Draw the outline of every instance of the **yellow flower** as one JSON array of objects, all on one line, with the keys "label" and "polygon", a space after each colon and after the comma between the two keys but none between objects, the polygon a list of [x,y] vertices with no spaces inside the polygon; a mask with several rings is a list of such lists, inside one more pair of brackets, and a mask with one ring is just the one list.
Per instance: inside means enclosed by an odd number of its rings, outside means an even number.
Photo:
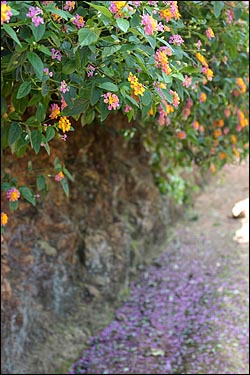
[{"label": "yellow flower", "polygon": [[58,128],[62,130],[63,132],[64,133],[70,130],[71,124],[69,120],[66,118],[68,117],[62,116],[59,121],[58,126]]},{"label": "yellow flower", "polygon": [[200,61],[203,66],[208,67],[208,64],[204,56],[202,55],[200,55],[202,54],[198,52],[197,54],[196,52],[196,58]]},{"label": "yellow flower", "polygon": [[133,91],[133,95],[137,96],[139,95],[143,96],[144,94],[145,89],[141,83],[139,83],[138,78],[135,76],[130,72],[129,75],[128,80]]},{"label": "yellow flower", "polygon": [[243,95],[246,91],[246,87],[245,83],[242,78],[237,78],[236,81],[237,84],[240,89],[240,91]]},{"label": "yellow flower", "polygon": [[235,135],[231,135],[231,142],[234,144],[238,143],[237,142],[237,137]]},{"label": "yellow flower", "polygon": [[1,215],[1,226],[5,226],[7,224],[8,220],[8,215],[6,213],[2,212]]},{"label": "yellow flower", "polygon": [[235,148],[233,148],[233,152],[238,159],[240,156],[240,155],[239,151]]}]

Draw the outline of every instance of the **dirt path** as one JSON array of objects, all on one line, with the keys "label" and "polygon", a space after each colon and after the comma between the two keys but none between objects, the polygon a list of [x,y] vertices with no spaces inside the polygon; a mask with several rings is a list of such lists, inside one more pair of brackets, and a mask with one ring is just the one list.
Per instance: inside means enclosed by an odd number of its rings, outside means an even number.
[{"label": "dirt path", "polygon": [[72,366],[70,374],[144,374],[248,374],[249,317],[248,313],[249,259],[248,218],[234,220],[231,215],[232,208],[237,201],[247,198],[249,193],[249,163],[239,165],[226,166],[219,175],[215,176],[196,201],[194,207],[188,210],[184,219],[176,226],[163,254],[154,259],[151,266],[144,269],[139,277],[131,286],[131,294],[123,306],[116,311],[115,318],[110,325],[93,337],[89,348],[85,350],[81,359]]}]

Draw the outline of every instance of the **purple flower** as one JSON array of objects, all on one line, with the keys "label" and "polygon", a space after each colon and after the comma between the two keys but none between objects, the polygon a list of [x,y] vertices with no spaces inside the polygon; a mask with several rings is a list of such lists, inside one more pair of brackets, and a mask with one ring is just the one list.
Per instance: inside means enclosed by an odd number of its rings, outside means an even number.
[{"label": "purple flower", "polygon": [[48,68],[44,68],[44,72],[45,74],[50,76],[51,78],[53,76],[53,72],[49,72],[49,69]]},{"label": "purple flower", "polygon": [[95,69],[95,67],[91,65],[88,66],[89,71],[87,73],[88,77],[92,77],[94,73]]},{"label": "purple flower", "polygon": [[30,17],[35,27],[39,26],[39,24],[44,24],[44,22],[43,18],[39,16],[39,14],[43,14],[43,10],[38,7],[34,7],[32,5],[29,9],[29,11],[26,15],[29,19]]},{"label": "purple flower", "polygon": [[60,90],[59,88],[60,92],[61,92],[65,93],[69,91],[69,88],[66,82],[65,81],[64,79],[61,83]]},{"label": "purple flower", "polygon": [[53,48],[51,49],[52,55],[52,59],[58,59],[56,60],[61,61],[62,57],[62,55],[59,50],[57,50]]},{"label": "purple flower", "polygon": [[183,43],[184,43],[184,41],[180,35],[176,34],[177,35],[172,35],[170,38],[169,43],[172,44],[179,46]]}]

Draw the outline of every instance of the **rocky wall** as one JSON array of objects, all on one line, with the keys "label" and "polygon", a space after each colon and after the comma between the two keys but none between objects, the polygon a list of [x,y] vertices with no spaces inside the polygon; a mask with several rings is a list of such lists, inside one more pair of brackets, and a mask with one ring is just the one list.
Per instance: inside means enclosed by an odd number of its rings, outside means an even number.
[{"label": "rocky wall", "polygon": [[[74,177],[74,183],[70,183],[70,197],[67,199],[60,185],[52,177],[48,178],[49,192],[45,198],[41,197],[36,207],[32,207],[27,203],[21,201],[19,210],[11,213],[2,248],[2,374],[35,373],[49,373],[55,364],[50,363],[54,359],[44,358],[29,367],[29,354],[39,344],[47,345],[49,336],[53,336],[56,327],[72,318],[81,307],[96,301],[116,301],[120,292],[128,287],[129,280],[138,266],[144,264],[148,254],[163,242],[168,232],[168,228],[179,213],[171,201],[165,197],[161,196],[154,184],[148,163],[149,157],[142,146],[139,136],[128,142],[116,131],[123,126],[122,121],[115,116],[109,126],[93,125],[82,128],[79,124],[75,123],[75,133],[70,134],[67,142],[58,140],[51,142],[51,154],[49,158],[45,151],[35,157],[32,150],[24,157],[18,160],[12,154],[5,154],[1,172],[9,172],[12,176],[16,175],[20,184],[35,184],[35,177],[27,172],[28,161],[32,158],[33,169],[48,176],[53,170],[54,157],[58,156],[63,161]],[[4,198],[2,205],[3,210],[8,209]]]}]

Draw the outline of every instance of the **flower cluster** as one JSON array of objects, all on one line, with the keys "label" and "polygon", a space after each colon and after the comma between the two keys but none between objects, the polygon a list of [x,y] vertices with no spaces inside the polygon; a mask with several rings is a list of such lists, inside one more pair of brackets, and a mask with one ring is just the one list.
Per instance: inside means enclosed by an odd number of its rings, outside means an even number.
[{"label": "flower cluster", "polygon": [[8,216],[5,212],[1,212],[1,226],[5,226],[8,222]]},{"label": "flower cluster", "polygon": [[36,27],[40,25],[40,24],[44,24],[44,22],[43,18],[38,15],[41,14],[42,16],[43,12],[42,9],[38,8],[40,7],[35,7],[31,6],[29,9],[29,12],[25,15],[30,18],[32,18],[31,19],[33,23]]},{"label": "flower cluster", "polygon": [[51,72],[50,73],[49,68],[45,67],[47,68],[43,68],[45,69],[43,70],[46,76],[47,74],[50,78],[51,77],[53,76],[53,72]]},{"label": "flower cluster", "polygon": [[207,98],[206,94],[203,92],[200,94],[200,103],[206,102]]},{"label": "flower cluster", "polygon": [[174,108],[173,106],[168,104],[164,99],[162,102],[162,104],[160,104],[158,109],[159,111],[159,115],[158,122],[160,126],[167,125],[171,124],[170,123],[170,119],[168,115],[173,112],[174,112]]},{"label": "flower cluster", "polygon": [[206,31],[206,35],[208,38],[210,40],[215,37],[214,33],[211,27],[209,27]]},{"label": "flower cluster", "polygon": [[196,54],[196,58],[200,61],[203,66],[208,67],[208,64],[206,58],[199,52],[197,53]]},{"label": "flower cluster", "polygon": [[243,94],[246,92],[246,85],[243,79],[241,78],[236,78],[236,82],[240,90],[240,93]]},{"label": "flower cluster", "polygon": [[93,77],[95,70],[96,70],[94,66],[90,64],[88,65],[88,69],[87,76],[89,77]]},{"label": "flower cluster", "polygon": [[157,32],[157,21],[151,16],[147,14],[145,14],[141,16],[142,21],[141,22],[144,27],[144,31],[146,35],[152,35],[156,30]]},{"label": "flower cluster", "polygon": [[210,67],[204,66],[201,69],[201,71],[206,77],[209,81],[212,81],[214,74],[212,70],[213,69],[208,68]]},{"label": "flower cluster", "polygon": [[61,171],[55,175],[55,181],[59,182],[63,180],[62,179],[64,178],[64,175],[62,171]]},{"label": "flower cluster", "polygon": [[5,23],[3,22],[9,23],[10,19],[11,15],[12,17],[11,7],[5,3],[7,2],[5,1],[1,1],[1,24]]},{"label": "flower cluster", "polygon": [[145,89],[141,83],[139,81],[137,77],[130,72],[129,75],[128,80],[133,91],[133,95],[136,96],[140,95],[143,96],[145,91]]},{"label": "flower cluster", "polygon": [[63,132],[64,133],[69,131],[71,126],[71,124],[67,117],[65,116],[61,116],[63,117],[60,117],[58,124],[58,128],[62,130]]},{"label": "flower cluster", "polygon": [[79,30],[81,28],[84,27],[85,23],[84,19],[83,18],[83,17],[78,14],[76,14],[73,19],[72,22],[72,23],[78,27]]},{"label": "flower cluster", "polygon": [[65,4],[63,9],[69,11],[74,10],[75,6],[75,1],[66,1],[66,4]]},{"label": "flower cluster", "polygon": [[164,46],[157,50],[154,56],[155,62],[156,62],[156,66],[157,68],[161,68],[164,73],[168,75],[171,73],[171,69],[169,65],[168,59],[169,58],[167,57],[172,55],[172,52],[170,48]]},{"label": "flower cluster", "polygon": [[59,90],[60,92],[65,93],[69,91],[70,90],[66,82],[65,81],[64,79],[61,83]]},{"label": "flower cluster", "polygon": [[192,85],[192,77],[190,77],[187,75],[185,75],[184,80],[182,83],[182,86],[187,88]]},{"label": "flower cluster", "polygon": [[178,106],[180,102],[180,99],[176,91],[171,90],[169,91],[172,97],[173,102],[173,106],[175,107],[179,107]]},{"label": "flower cluster", "polygon": [[59,108],[58,104],[53,103],[51,106],[50,110],[51,112],[49,116],[51,119],[55,119],[59,116],[61,111],[60,110],[60,106]]},{"label": "flower cluster", "polygon": [[10,202],[14,202],[18,200],[20,197],[20,191],[17,189],[13,187],[14,188],[9,189],[7,192],[7,198]]},{"label": "flower cluster", "polygon": [[117,95],[113,94],[110,92],[107,93],[102,95],[104,98],[104,103],[107,104],[108,104],[108,110],[116,110],[119,106],[119,99]]},{"label": "flower cluster", "polygon": [[53,48],[51,49],[52,55],[52,59],[58,59],[56,60],[61,61],[62,57],[62,55],[60,51]]},{"label": "flower cluster", "polygon": [[177,20],[181,17],[179,11],[177,1],[171,1],[166,3],[170,3],[170,7],[162,10],[159,13],[160,17],[164,19],[167,23],[168,22],[172,19]]},{"label": "flower cluster", "polygon": [[177,130],[176,135],[179,139],[184,140],[182,139],[186,139],[187,136],[185,131],[181,130]]},{"label": "flower cluster", "polygon": [[170,40],[169,38],[169,43],[172,44],[179,46],[184,43],[184,41],[180,35],[176,34],[175,35],[171,35]]}]

